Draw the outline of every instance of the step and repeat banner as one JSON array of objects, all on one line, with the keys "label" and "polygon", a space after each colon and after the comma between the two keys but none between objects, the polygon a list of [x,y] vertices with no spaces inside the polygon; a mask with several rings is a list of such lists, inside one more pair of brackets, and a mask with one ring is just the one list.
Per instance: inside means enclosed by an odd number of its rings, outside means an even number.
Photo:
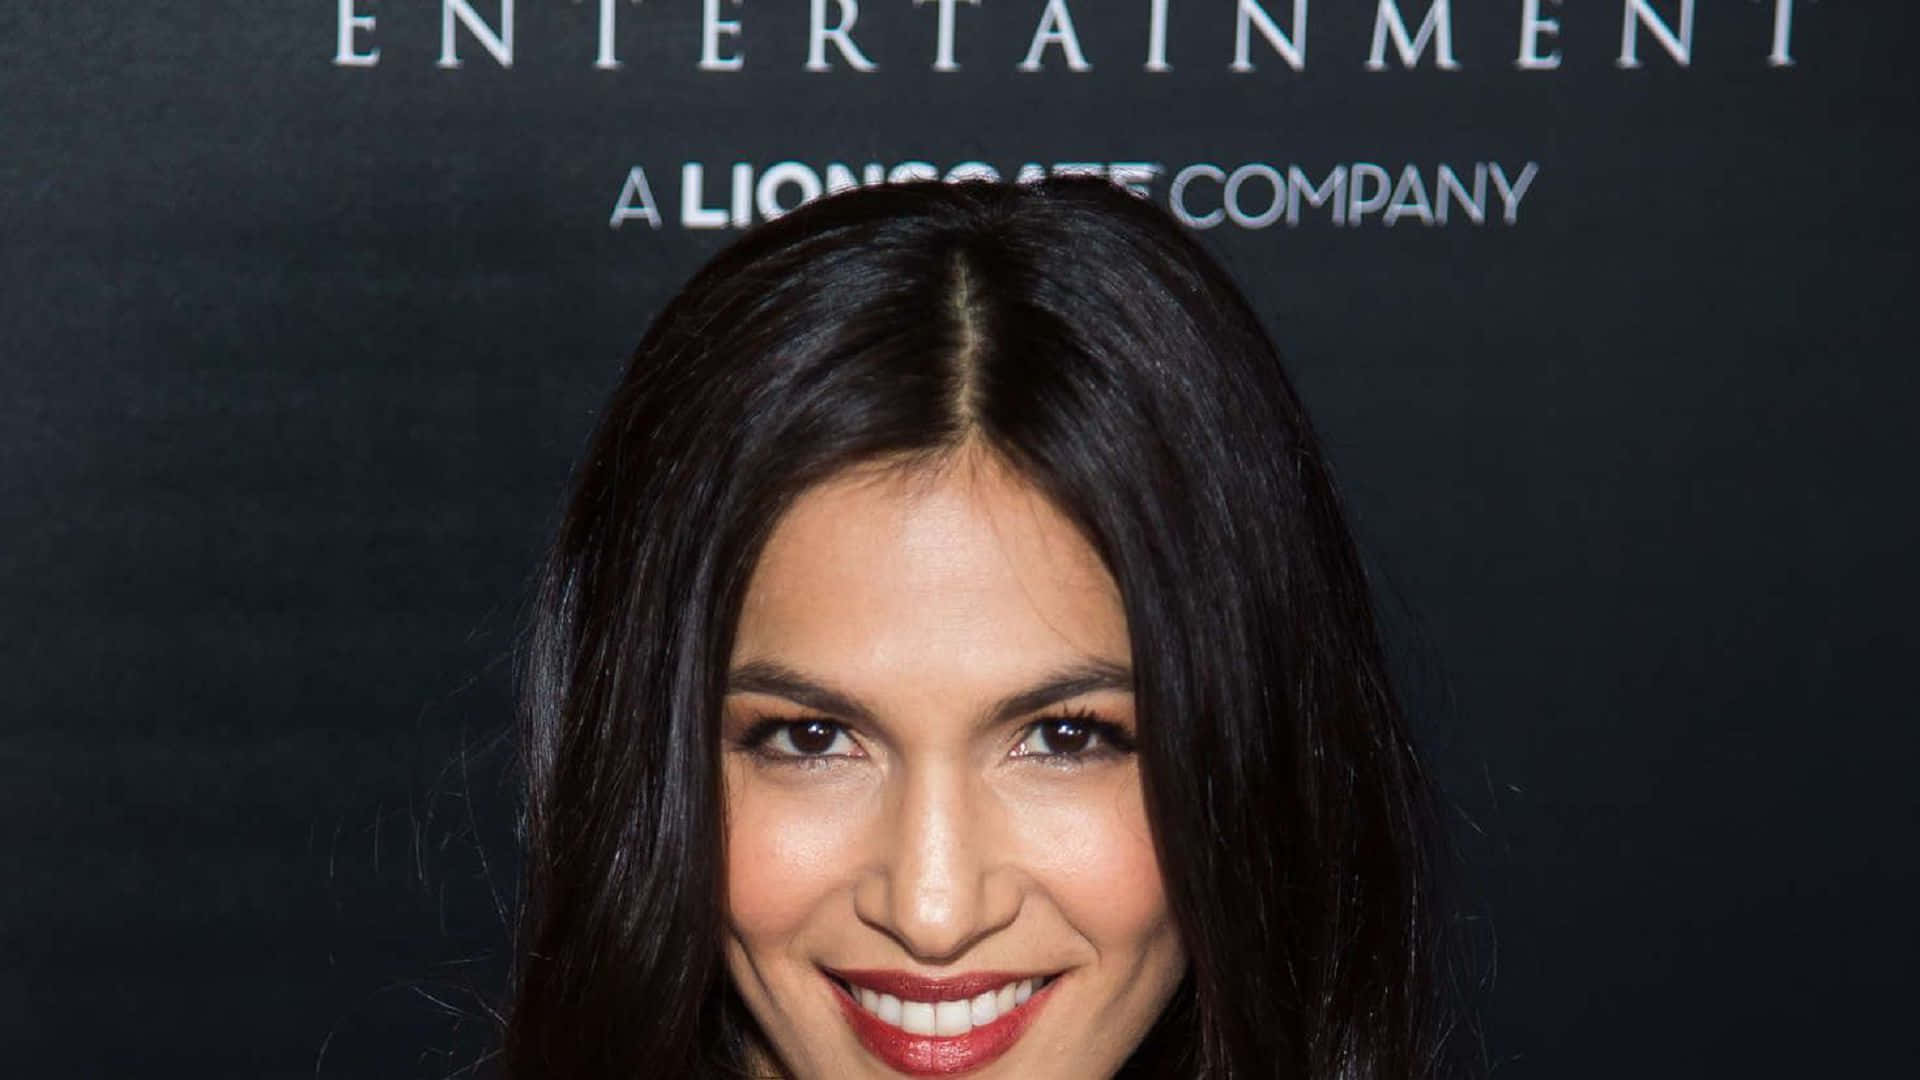
[{"label": "step and repeat banner", "polygon": [[1907,4],[1819,0],[258,0],[202,4],[15,3],[0,12],[0,682],[0,837],[0,1039],[21,1076],[339,1077],[484,1075],[513,896],[512,659],[532,571],[598,407],[650,319],[688,273],[744,229],[838,189],[923,178],[1102,176],[1169,212],[1223,259],[1269,324],[1326,439],[1384,598],[1421,735],[1452,802],[1488,1064],[1504,1077],[1811,1075],[1890,1062],[1914,879],[1910,601],[1914,585],[1916,92]]}]

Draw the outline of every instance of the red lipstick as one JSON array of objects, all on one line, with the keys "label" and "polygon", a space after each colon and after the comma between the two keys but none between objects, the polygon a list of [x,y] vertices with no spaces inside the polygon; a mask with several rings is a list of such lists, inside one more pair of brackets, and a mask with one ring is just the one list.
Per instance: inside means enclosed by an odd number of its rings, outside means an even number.
[{"label": "red lipstick", "polygon": [[1011,1049],[1037,1015],[1058,980],[1051,980],[1033,992],[1026,1002],[963,1035],[914,1035],[873,1015],[848,993],[845,983],[906,1000],[922,1002],[955,1001],[972,998],[1022,979],[1046,977],[1016,973],[985,972],[935,979],[894,971],[865,970],[828,972],[847,1020],[864,1048],[896,1071],[913,1076],[948,1076],[982,1068]]}]

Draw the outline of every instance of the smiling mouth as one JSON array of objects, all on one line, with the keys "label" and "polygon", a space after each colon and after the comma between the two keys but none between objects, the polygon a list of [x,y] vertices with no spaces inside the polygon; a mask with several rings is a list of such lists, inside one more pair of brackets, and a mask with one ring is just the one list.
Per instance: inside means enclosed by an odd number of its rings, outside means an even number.
[{"label": "smiling mouth", "polygon": [[987,990],[973,996],[923,1000],[886,993],[844,979],[831,977],[863,1009],[883,1022],[900,1028],[909,1034],[927,1036],[955,1036],[968,1034],[974,1027],[983,1027],[1013,1012],[1053,980],[1054,976],[1040,976],[1011,980],[993,990]]},{"label": "smiling mouth", "polygon": [[864,1047],[896,1070],[911,1075],[946,1075],[978,1069],[1011,1049],[1049,998],[1059,975],[975,975],[954,979],[930,980],[893,972],[823,972],[837,991],[844,1015]]}]

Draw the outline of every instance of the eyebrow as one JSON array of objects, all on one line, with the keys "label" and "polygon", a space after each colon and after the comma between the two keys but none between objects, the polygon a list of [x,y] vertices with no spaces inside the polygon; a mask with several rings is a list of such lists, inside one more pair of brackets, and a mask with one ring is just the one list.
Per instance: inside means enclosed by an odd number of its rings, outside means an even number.
[{"label": "eyebrow", "polygon": [[[1059,669],[1029,687],[1002,698],[985,712],[989,725],[997,725],[1082,695],[1102,691],[1133,692],[1133,676],[1128,666],[1090,658]],[[808,709],[839,718],[874,723],[874,713],[849,694],[774,661],[755,660],[730,671],[727,693],[755,693],[778,697]]]}]

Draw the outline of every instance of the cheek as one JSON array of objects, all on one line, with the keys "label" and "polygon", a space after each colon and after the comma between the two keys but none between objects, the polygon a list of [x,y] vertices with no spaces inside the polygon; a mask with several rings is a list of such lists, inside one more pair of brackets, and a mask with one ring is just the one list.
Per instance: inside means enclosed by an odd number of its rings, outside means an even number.
[{"label": "cheek", "polygon": [[727,851],[726,882],[729,920],[735,933],[751,943],[789,937],[798,930],[827,897],[847,882],[851,873],[849,831],[853,826],[843,807],[815,797],[804,798],[751,776],[751,765],[728,777]]},{"label": "cheek", "polygon": [[1142,947],[1165,929],[1168,919],[1164,889],[1136,776],[1122,776],[1069,797],[1031,800],[1019,809],[1021,844],[1034,876],[1043,883],[1064,916],[1102,950]]}]

